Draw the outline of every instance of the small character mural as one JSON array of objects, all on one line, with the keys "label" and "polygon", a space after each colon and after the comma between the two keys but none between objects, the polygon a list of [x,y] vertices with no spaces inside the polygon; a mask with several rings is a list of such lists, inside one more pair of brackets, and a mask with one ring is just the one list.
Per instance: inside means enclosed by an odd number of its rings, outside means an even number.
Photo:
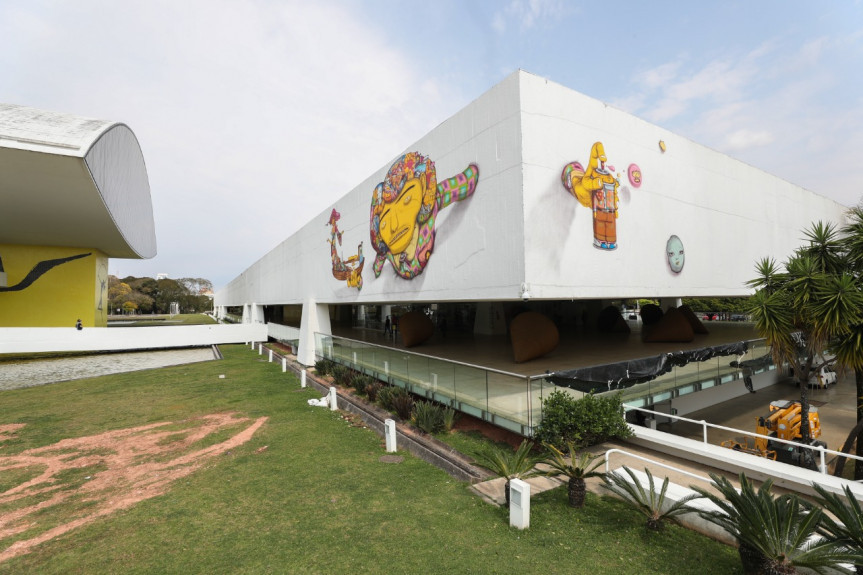
[{"label": "small character mural", "polygon": [[331,246],[332,272],[334,278],[342,281],[346,281],[348,287],[353,287],[361,290],[363,285],[362,272],[364,265],[364,257],[362,253],[362,242],[359,243],[357,254],[351,256],[346,260],[342,260],[337,249],[337,243],[340,247],[342,243],[342,232],[339,231],[337,223],[340,218],[340,213],[333,209],[327,225],[331,227],[331,237],[328,241]]},{"label": "small character mural", "polygon": [[642,181],[642,175],[640,167],[636,164],[630,164],[627,171],[628,176],[630,184],[636,189],[641,187]]},{"label": "small character mural", "polygon": [[411,279],[423,273],[433,251],[436,232],[435,225],[438,212],[453,203],[470,198],[476,189],[479,173],[477,165],[471,164],[461,173],[438,184],[434,163],[430,159],[414,151],[404,155],[393,164],[382,182],[375,187],[372,197],[370,215],[370,239],[377,255],[373,267],[375,277],[379,277],[385,262],[389,261],[397,275],[405,279]]},{"label": "small character mural", "polygon": [[582,205],[591,209],[593,213],[594,247],[604,250],[615,250],[617,246],[616,221],[618,217],[619,198],[618,196],[619,180],[612,175],[615,167],[606,165],[607,160],[603,144],[598,142],[593,144],[587,170],[578,162],[571,162],[565,166],[561,176],[564,186]]},{"label": "small character mural", "polygon": [[684,247],[680,238],[676,235],[671,235],[668,240],[666,246],[666,254],[668,261],[669,268],[676,274],[680,273],[684,267],[685,259]]}]

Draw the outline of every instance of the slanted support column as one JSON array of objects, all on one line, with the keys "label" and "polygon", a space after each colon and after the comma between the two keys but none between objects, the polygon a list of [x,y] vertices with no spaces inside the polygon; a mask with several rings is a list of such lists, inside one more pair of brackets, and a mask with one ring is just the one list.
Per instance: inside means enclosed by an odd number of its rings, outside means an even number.
[{"label": "slanted support column", "polygon": [[660,307],[664,312],[673,307],[675,308],[682,306],[682,298],[660,298]]},{"label": "slanted support column", "polygon": [[315,332],[328,335],[332,333],[329,312],[329,306],[326,304],[319,304],[312,300],[306,300],[303,304],[303,309],[300,330],[300,335],[297,353],[297,359],[299,363],[305,366],[313,366],[316,360],[315,354],[316,350]]},{"label": "slanted support column", "polygon": [[250,322],[253,323],[264,323],[264,314],[263,305],[253,303],[250,305],[251,309]]}]

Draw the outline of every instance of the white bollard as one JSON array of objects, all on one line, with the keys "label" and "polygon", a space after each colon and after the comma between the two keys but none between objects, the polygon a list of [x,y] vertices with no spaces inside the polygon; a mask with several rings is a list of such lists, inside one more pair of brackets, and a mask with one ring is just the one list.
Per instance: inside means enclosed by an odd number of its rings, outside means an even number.
[{"label": "white bollard", "polygon": [[261,343],[259,343],[258,348],[259,355],[262,355],[263,349],[263,344]]},{"label": "white bollard", "polygon": [[282,371],[283,373],[287,371],[287,362],[286,358],[282,358]]},{"label": "white bollard", "polygon": [[357,364],[357,352],[353,352],[352,355],[352,360],[355,367]]},{"label": "white bollard", "polygon": [[389,375],[389,363],[388,361],[384,361],[384,370],[386,375]]},{"label": "white bollard", "polygon": [[301,373],[301,387],[304,388],[306,387],[306,371],[304,368]]},{"label": "white bollard", "polygon": [[392,419],[385,419],[385,434],[386,452],[391,453],[398,451],[397,450],[396,422]]},{"label": "white bollard", "polygon": [[519,529],[525,529],[529,527],[530,523],[530,485],[519,479],[512,479],[510,482],[510,525]]},{"label": "white bollard", "polygon": [[254,350],[255,346],[255,342],[253,341],[251,342],[250,343],[250,349]]},{"label": "white bollard", "polygon": [[330,387],[329,396],[329,401],[330,411],[334,411],[338,409],[337,400],[337,392],[335,387]]},{"label": "white bollard", "polygon": [[274,350],[270,349],[268,351],[268,363],[273,361],[273,351]]}]

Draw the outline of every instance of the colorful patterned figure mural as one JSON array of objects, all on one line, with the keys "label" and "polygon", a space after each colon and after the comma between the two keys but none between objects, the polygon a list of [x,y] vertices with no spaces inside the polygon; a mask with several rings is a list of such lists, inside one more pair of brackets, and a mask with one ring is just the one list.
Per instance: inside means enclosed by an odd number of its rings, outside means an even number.
[{"label": "colorful patterned figure mural", "polygon": [[619,180],[612,175],[614,168],[606,165],[607,160],[603,144],[597,141],[592,147],[587,170],[578,162],[571,162],[565,166],[561,177],[565,187],[582,205],[591,209],[593,214],[594,247],[604,250],[613,250],[617,248],[616,220],[618,216],[619,199],[618,194]]},{"label": "colorful patterned figure mural", "polygon": [[436,231],[435,225],[438,212],[455,202],[464,200],[472,196],[476,188],[479,172],[477,165],[471,164],[461,173],[440,183],[437,182],[434,162],[415,151],[404,155],[391,166],[383,182],[377,185],[372,196],[370,216],[370,238],[377,255],[373,266],[375,277],[379,276],[386,260],[390,261],[397,275],[405,279],[412,279],[423,272],[433,251]]},{"label": "colorful patterned figure mural", "polygon": [[342,243],[342,232],[339,231],[337,224],[340,218],[340,214],[334,209],[333,209],[327,225],[331,226],[331,237],[328,241],[331,246],[332,272],[334,278],[342,281],[346,281],[348,287],[354,287],[361,291],[363,285],[362,272],[364,265],[364,257],[362,253],[362,241],[358,247],[357,255],[350,256],[347,260],[342,260],[337,250],[337,243],[340,247]]}]

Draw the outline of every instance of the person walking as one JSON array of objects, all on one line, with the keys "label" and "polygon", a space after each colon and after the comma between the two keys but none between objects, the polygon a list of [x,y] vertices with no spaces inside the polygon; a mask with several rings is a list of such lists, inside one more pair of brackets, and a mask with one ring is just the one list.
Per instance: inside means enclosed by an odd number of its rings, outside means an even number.
[{"label": "person walking", "polygon": [[390,316],[388,315],[386,318],[385,323],[384,336],[387,337],[391,335],[392,333]]}]

